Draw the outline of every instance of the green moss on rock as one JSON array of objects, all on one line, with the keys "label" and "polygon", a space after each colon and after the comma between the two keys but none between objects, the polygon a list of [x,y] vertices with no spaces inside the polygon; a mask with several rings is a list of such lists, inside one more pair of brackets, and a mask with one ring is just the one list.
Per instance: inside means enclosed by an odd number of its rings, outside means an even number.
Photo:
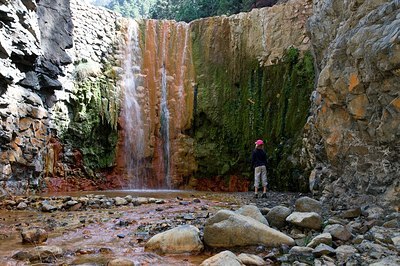
[{"label": "green moss on rock", "polygon": [[82,151],[84,163],[87,168],[94,170],[113,166],[115,160],[118,137],[117,125],[120,106],[119,94],[115,83],[115,79],[108,77],[104,74],[112,70],[108,66],[104,71],[100,72],[93,67],[93,64],[83,63],[76,67],[80,74],[76,77],[78,81],[75,86],[74,97],[70,103],[71,115],[71,121],[67,129],[62,136],[64,143],[71,148],[77,148]]},{"label": "green moss on rock", "polygon": [[289,49],[281,60],[272,66],[261,66],[256,59],[250,59],[240,53],[231,54],[228,46],[225,50],[219,47],[219,55],[214,55],[208,51],[207,41],[198,38],[205,35],[196,34],[196,28],[194,28],[193,37],[193,56],[196,72],[202,74],[197,76],[197,101],[193,134],[196,141],[196,156],[199,166],[196,175],[200,177],[211,177],[219,175],[242,174],[252,179],[252,171],[250,167],[250,156],[256,139],[260,138],[266,140],[266,148],[269,158],[269,180],[272,187],[281,190],[306,190],[307,184],[307,175],[298,162],[298,153],[301,147],[301,135],[306,119],[310,105],[309,97],[313,89],[314,77],[313,59],[309,51],[301,56],[296,48]]}]

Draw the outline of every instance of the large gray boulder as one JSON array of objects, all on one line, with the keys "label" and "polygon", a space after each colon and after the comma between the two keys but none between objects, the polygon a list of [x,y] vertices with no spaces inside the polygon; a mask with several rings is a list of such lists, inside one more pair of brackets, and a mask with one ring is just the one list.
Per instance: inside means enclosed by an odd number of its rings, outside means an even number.
[{"label": "large gray boulder", "polygon": [[194,253],[198,253],[202,251],[204,247],[199,234],[200,233],[199,229],[191,225],[183,225],[159,234],[154,236],[146,243],[145,248],[146,251],[153,251],[162,254],[171,254]]},{"label": "large gray boulder", "polygon": [[253,205],[245,205],[235,212],[244,216],[250,217],[260,222],[269,226],[267,219],[264,217],[258,207],[257,207]]},{"label": "large gray boulder", "polygon": [[274,227],[280,228],[284,227],[287,223],[286,224],[286,219],[292,212],[289,208],[282,206],[275,206],[268,212],[267,216],[266,216],[268,221],[271,226],[276,226]]},{"label": "large gray boulder", "polygon": [[247,217],[231,211],[225,210],[221,210],[214,216],[207,220],[204,230],[204,240],[206,244],[212,247],[221,247],[248,246],[261,244],[267,246],[280,246],[281,244],[285,244],[291,246],[295,244],[294,240],[290,237],[257,221],[250,217]]},{"label": "large gray boulder", "polygon": [[200,264],[200,266],[244,266],[244,265],[236,255],[230,251],[223,251],[218,254],[207,259]]},{"label": "large gray boulder", "polygon": [[318,230],[320,230],[322,226],[322,222],[323,222],[322,218],[318,213],[312,212],[294,212],[286,218],[286,221],[297,226],[307,228]]}]

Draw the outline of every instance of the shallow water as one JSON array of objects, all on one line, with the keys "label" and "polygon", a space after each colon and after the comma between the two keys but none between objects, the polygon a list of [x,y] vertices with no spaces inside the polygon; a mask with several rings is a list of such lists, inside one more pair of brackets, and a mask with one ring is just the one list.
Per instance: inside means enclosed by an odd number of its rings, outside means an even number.
[{"label": "shallow water", "polygon": [[[19,251],[28,251],[32,249],[33,245],[21,244],[20,229],[30,227],[38,227],[45,228],[49,233],[49,237],[44,245],[53,245],[61,247],[67,255],[57,260],[55,265],[75,265],[87,263],[91,265],[105,265],[111,258],[128,258],[141,265],[198,265],[211,254],[162,256],[152,253],[145,252],[144,245],[147,239],[159,231],[164,231],[181,224],[192,224],[199,227],[203,226],[206,218],[222,208],[238,207],[236,197],[228,193],[215,193],[191,191],[167,190],[123,190],[119,191],[99,191],[43,194],[39,197],[48,197],[69,196],[78,197],[86,195],[104,195],[108,197],[122,197],[129,195],[136,197],[156,198],[165,200],[165,204],[146,204],[134,207],[135,206],[114,207],[110,209],[97,209],[82,211],[57,211],[53,213],[43,213],[39,211],[18,211],[0,210],[0,265],[32,265],[28,263],[15,261],[10,257]],[[193,214],[197,218],[193,220],[183,219],[184,214]],[[192,202],[193,198],[199,198],[201,202],[197,203]],[[188,201],[189,205],[180,205],[181,201]],[[118,226],[122,220],[126,225]],[[207,206],[207,210],[202,210],[202,206]],[[118,238],[122,234],[124,238]]]}]

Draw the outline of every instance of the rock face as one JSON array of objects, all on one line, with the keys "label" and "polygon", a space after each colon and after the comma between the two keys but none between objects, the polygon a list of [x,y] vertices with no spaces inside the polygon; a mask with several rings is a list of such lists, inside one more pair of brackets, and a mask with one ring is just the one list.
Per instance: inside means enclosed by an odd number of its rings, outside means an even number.
[{"label": "rock face", "polygon": [[204,240],[206,244],[212,247],[225,247],[223,248],[238,246],[245,246],[261,244],[267,246],[278,246],[282,244],[290,245],[294,245],[294,240],[286,235],[259,222],[250,217],[248,217],[226,210],[221,210],[214,216],[207,221],[204,230]]},{"label": "rock face", "polygon": [[316,91],[313,94],[313,112],[306,127],[308,136],[308,150],[314,170],[310,178],[310,189],[326,198],[333,196],[336,202],[351,206],[360,201],[372,201],[377,200],[382,204],[399,205],[399,182],[398,174],[400,165],[399,152],[400,99],[398,94],[400,53],[400,48],[397,31],[399,23],[399,14],[400,5],[398,1],[355,1],[339,2],[331,1],[314,1],[314,10],[308,24],[319,75]]},{"label": "rock face", "polygon": [[[198,20],[188,24],[169,21],[142,20],[133,23],[106,9],[89,6],[76,0],[2,1],[0,39],[0,178],[2,194],[42,188],[53,190],[115,188],[129,184],[126,168],[132,158],[127,154],[135,141],[127,141],[128,129],[121,100],[126,92],[122,78],[128,40],[129,25],[136,24],[138,31],[137,46],[139,69],[135,68],[133,76],[137,79],[136,93],[142,109],[143,153],[138,161],[143,162],[143,180],[151,187],[178,187],[187,183],[189,177],[206,177],[238,175],[249,176],[247,158],[255,138],[267,139],[266,149],[270,160],[270,184],[276,189],[311,190],[323,199],[333,198],[334,204],[346,205],[344,209],[361,206],[360,201],[399,206],[399,148],[400,102],[398,92],[399,75],[398,1],[346,1],[340,4],[333,1],[281,1],[276,5],[229,17],[217,17]],[[315,68],[318,76],[314,89]]]},{"label": "rock face", "polygon": [[[159,187],[178,187],[196,172],[200,177],[226,176],[230,173],[241,174],[254,139],[266,131],[256,126],[265,120],[272,135],[262,136],[269,139],[273,167],[281,161],[281,166],[273,168],[277,177],[289,176],[290,180],[282,180],[282,188],[288,188],[290,182],[298,188],[307,188],[306,179],[297,159],[290,156],[298,143],[309,105],[308,99],[314,76],[309,38],[305,36],[305,23],[311,12],[311,5],[302,1],[291,1],[285,4],[233,16],[204,19],[189,24],[166,21],[145,20],[133,22],[105,9],[93,7],[76,0],[36,1],[7,1],[1,17],[4,26],[1,30],[1,99],[0,114],[3,118],[0,139],[1,180],[6,184],[2,187],[13,192],[42,188],[52,191],[93,189],[125,186],[129,184],[127,168],[135,153],[128,154],[136,142],[126,137],[130,132],[124,115],[126,107],[121,103],[126,91],[124,80],[124,62],[131,48],[140,55],[134,58],[140,69],[134,69],[138,102],[141,106],[143,124],[141,128],[145,140],[139,142],[143,147],[141,156],[143,180],[134,186]],[[134,23],[138,30],[137,47],[128,47],[130,27]],[[281,115],[263,119],[276,110]],[[297,171],[286,170],[287,161]],[[165,117],[165,107],[168,108],[168,127]],[[217,155],[221,160],[208,160]],[[271,84],[285,84],[282,88]],[[169,176],[171,180],[165,181],[164,176]],[[273,148],[279,143],[281,149]],[[227,72],[233,75],[225,78]],[[233,145],[221,145],[228,142]]]}]

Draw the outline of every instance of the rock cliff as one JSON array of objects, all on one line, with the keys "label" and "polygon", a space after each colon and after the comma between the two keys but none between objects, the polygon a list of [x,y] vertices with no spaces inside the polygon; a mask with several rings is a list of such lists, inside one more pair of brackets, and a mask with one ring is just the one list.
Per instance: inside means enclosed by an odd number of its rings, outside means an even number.
[{"label": "rock cliff", "polygon": [[[44,187],[51,190],[108,188],[126,186],[132,173],[127,170],[132,161],[141,163],[135,175],[143,177],[139,187],[178,187],[188,183],[190,178],[244,176],[252,180],[248,159],[254,139],[266,139],[271,187],[278,189],[308,190],[326,198],[332,197],[337,204],[371,201],[398,205],[399,181],[399,62],[399,1],[311,1],[294,0],[230,17],[217,17],[198,20],[189,24],[154,20],[129,21],[106,9],[92,7],[75,0],[39,1],[1,1],[0,84],[0,115],[2,119],[0,135],[0,157],[2,189],[17,192]],[[141,115],[135,118],[129,116],[127,100],[134,96]],[[126,77],[135,79],[134,93],[127,93]],[[140,139],[127,138],[131,134],[140,134]],[[137,31],[135,36],[130,36],[133,26]]]},{"label": "rock cliff", "polygon": [[313,113],[307,124],[308,151],[311,156],[314,169],[310,177],[310,189],[327,198],[333,197],[339,204],[350,205],[360,201],[374,203],[389,203],[399,206],[400,162],[399,158],[400,140],[400,97],[399,93],[400,39],[399,31],[400,23],[399,11],[400,1],[314,1],[314,9],[308,25],[319,74],[316,90],[313,94]]}]

